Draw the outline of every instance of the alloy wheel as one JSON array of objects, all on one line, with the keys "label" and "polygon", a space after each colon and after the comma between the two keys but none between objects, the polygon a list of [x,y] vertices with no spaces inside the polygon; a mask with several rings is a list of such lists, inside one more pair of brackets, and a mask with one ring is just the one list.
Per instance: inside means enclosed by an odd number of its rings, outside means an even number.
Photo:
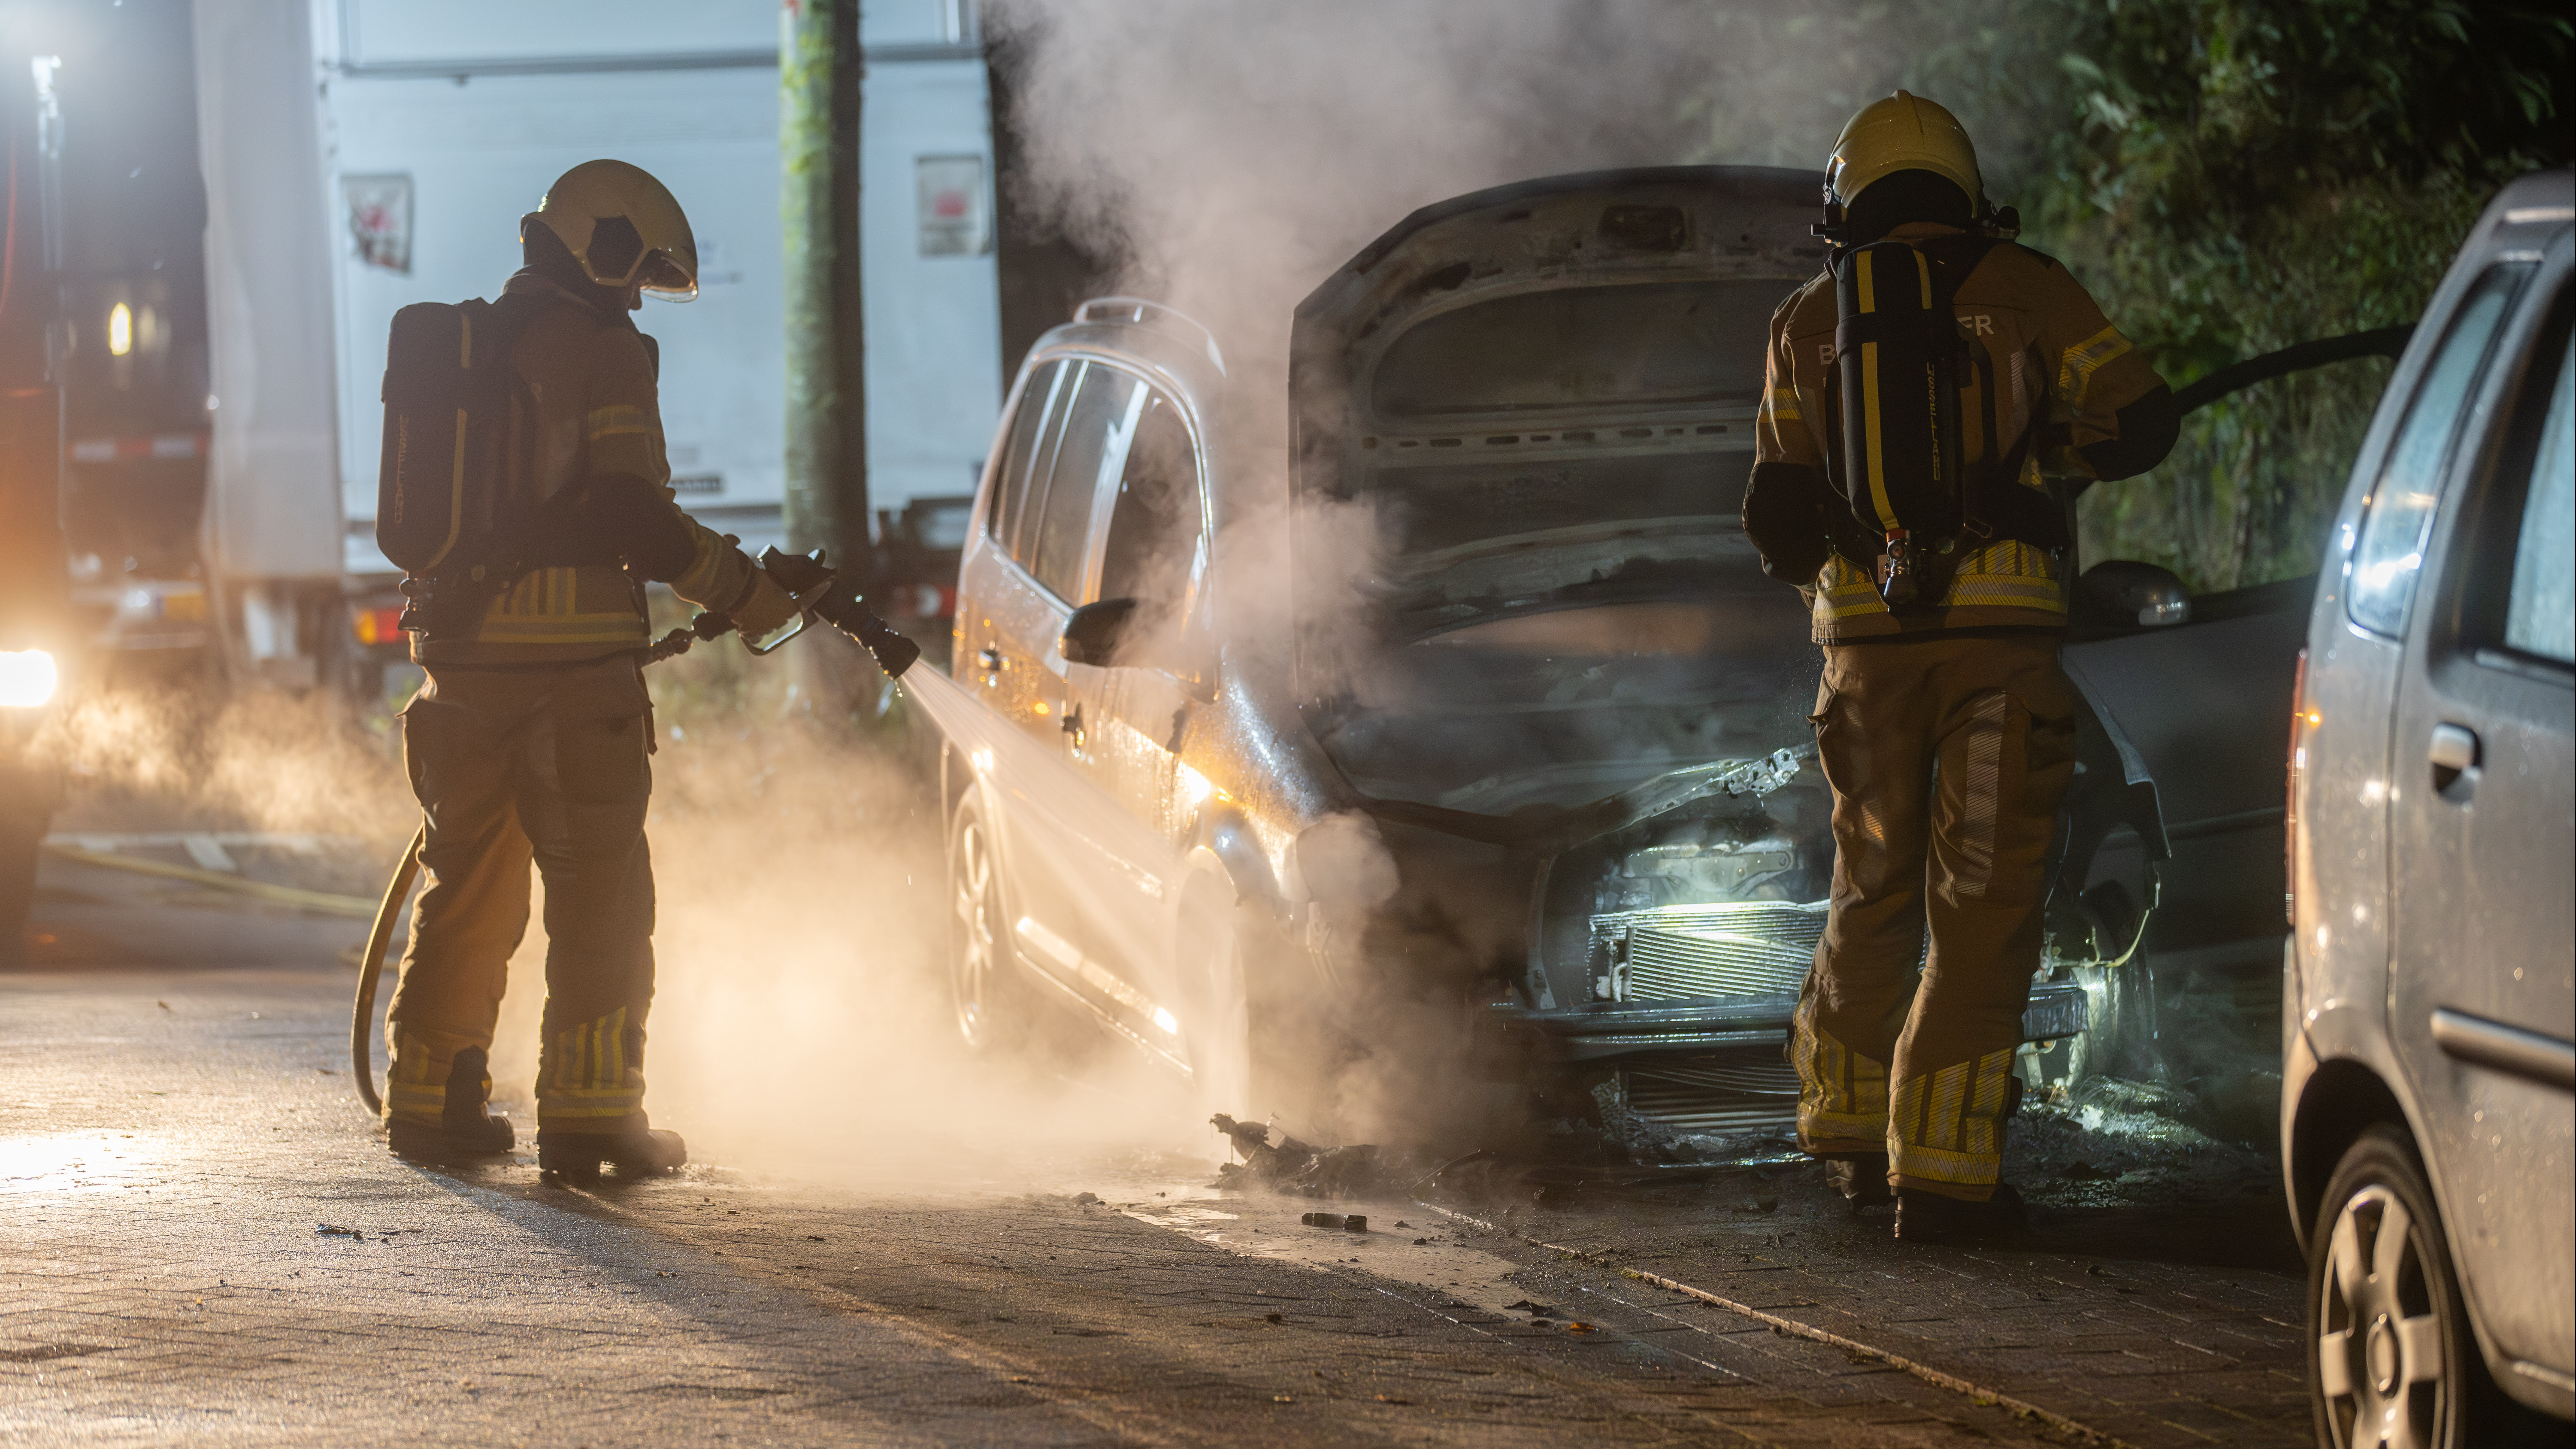
[{"label": "alloy wheel", "polygon": [[951,869],[954,917],[952,924],[951,976],[956,1022],[968,1045],[980,1049],[993,1045],[995,1037],[999,956],[1003,942],[1000,891],[990,840],[979,818],[969,813],[961,822],[956,834]]},{"label": "alloy wheel", "polygon": [[2447,1241],[2412,1147],[2386,1129],[2373,1129],[2348,1152],[2327,1195],[2331,1220],[2319,1222],[2321,1240],[2312,1249],[2310,1283],[2311,1345],[2319,1440],[2335,1449],[2445,1449],[2461,1441],[2465,1389],[2474,1357],[2447,1254]]}]

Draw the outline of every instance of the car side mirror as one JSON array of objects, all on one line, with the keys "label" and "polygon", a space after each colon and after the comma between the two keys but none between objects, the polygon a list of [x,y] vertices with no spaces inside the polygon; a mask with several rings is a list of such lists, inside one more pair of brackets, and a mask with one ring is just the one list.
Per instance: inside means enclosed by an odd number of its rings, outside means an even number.
[{"label": "car side mirror", "polygon": [[2187,623],[2191,614],[2191,593],[2175,573],[2159,566],[2135,560],[2106,560],[2083,571],[2076,589],[2079,607],[2096,621],[2121,627],[2160,627]]},{"label": "car side mirror", "polygon": [[1107,668],[1116,662],[1116,655],[1139,602],[1131,597],[1103,600],[1080,606],[1069,615],[1059,641],[1059,652],[1068,663]]}]

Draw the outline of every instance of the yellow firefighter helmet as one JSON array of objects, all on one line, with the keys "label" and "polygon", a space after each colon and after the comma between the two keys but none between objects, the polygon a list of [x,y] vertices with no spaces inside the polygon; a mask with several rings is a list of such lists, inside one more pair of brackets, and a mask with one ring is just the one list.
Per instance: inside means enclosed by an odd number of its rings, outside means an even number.
[{"label": "yellow firefighter helmet", "polygon": [[1971,139],[1953,114],[1940,105],[1901,90],[1862,109],[1846,124],[1835,143],[1826,168],[1828,199],[1847,207],[1864,188],[1892,172],[1911,169],[1927,170],[1957,184],[1975,209],[1985,207],[1980,175]]},{"label": "yellow firefighter helmet", "polygon": [[530,219],[547,227],[562,243],[592,282],[611,287],[641,286],[645,291],[680,302],[697,295],[698,253],[688,218],[672,194],[650,173],[623,161],[603,159],[584,162],[563,174],[551,185]]}]

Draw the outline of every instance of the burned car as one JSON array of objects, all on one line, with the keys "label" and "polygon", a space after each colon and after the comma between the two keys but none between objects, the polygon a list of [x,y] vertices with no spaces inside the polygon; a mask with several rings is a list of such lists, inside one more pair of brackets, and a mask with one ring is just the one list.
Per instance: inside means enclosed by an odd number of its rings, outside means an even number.
[{"label": "burned car", "polygon": [[[1105,298],[1039,342],[1014,385],[960,566],[956,678],[1010,724],[1008,740],[952,739],[944,755],[958,1025],[978,1045],[1014,1042],[1040,998],[1061,1000],[1138,1047],[1273,1112],[1302,1076],[1308,1112],[1349,1117],[1360,1093],[1456,1096],[1458,1068],[1580,1108],[1610,1078],[1637,1112],[1704,1134],[1780,1128],[1798,1091],[1780,1045],[1827,912],[1830,803],[1807,724],[1821,663],[1795,596],[1764,577],[1740,523],[1769,316],[1822,262],[1809,172],[1696,166],[1549,178],[1464,196],[1411,215],[1316,288],[1294,317],[1289,466],[1231,451],[1220,419],[1226,364],[1205,329],[1154,303]],[[2075,1037],[2176,852],[2147,758],[2109,718],[2086,724],[2086,782],[2070,802],[2051,964],[2024,1021],[2033,1042]],[[2189,607],[2094,615],[2087,648],[2136,649],[2141,633],[2174,640],[2153,663],[2240,699],[2177,718],[2175,769],[2214,731],[2261,738],[2250,775],[2210,786],[2215,835],[2270,830],[2273,878],[2223,883],[2256,904],[2212,918],[2278,959],[2279,733],[2297,630],[2164,629]],[[2248,654],[2244,667],[2208,668],[2208,647]]]}]

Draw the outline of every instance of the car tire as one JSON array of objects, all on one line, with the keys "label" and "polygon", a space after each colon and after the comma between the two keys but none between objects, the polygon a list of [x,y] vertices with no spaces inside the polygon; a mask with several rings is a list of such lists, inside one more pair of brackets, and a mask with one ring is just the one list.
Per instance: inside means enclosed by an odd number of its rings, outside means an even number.
[{"label": "car tire", "polygon": [[2332,1177],[2310,1242],[2307,1296],[2309,1380],[2317,1441],[2325,1449],[2455,1449],[2497,1442],[2487,1431],[2516,1419],[2488,1374],[2466,1311],[2444,1227],[2419,1156],[2407,1133],[2384,1122],[2367,1129],[2345,1154]]},{"label": "car tire", "polygon": [[992,826],[971,797],[952,817],[947,856],[950,911],[947,975],[955,1024],[966,1047],[980,1055],[1009,1053],[1024,1043],[1034,1007],[1016,961],[1016,946],[1011,930],[1007,888]]}]

